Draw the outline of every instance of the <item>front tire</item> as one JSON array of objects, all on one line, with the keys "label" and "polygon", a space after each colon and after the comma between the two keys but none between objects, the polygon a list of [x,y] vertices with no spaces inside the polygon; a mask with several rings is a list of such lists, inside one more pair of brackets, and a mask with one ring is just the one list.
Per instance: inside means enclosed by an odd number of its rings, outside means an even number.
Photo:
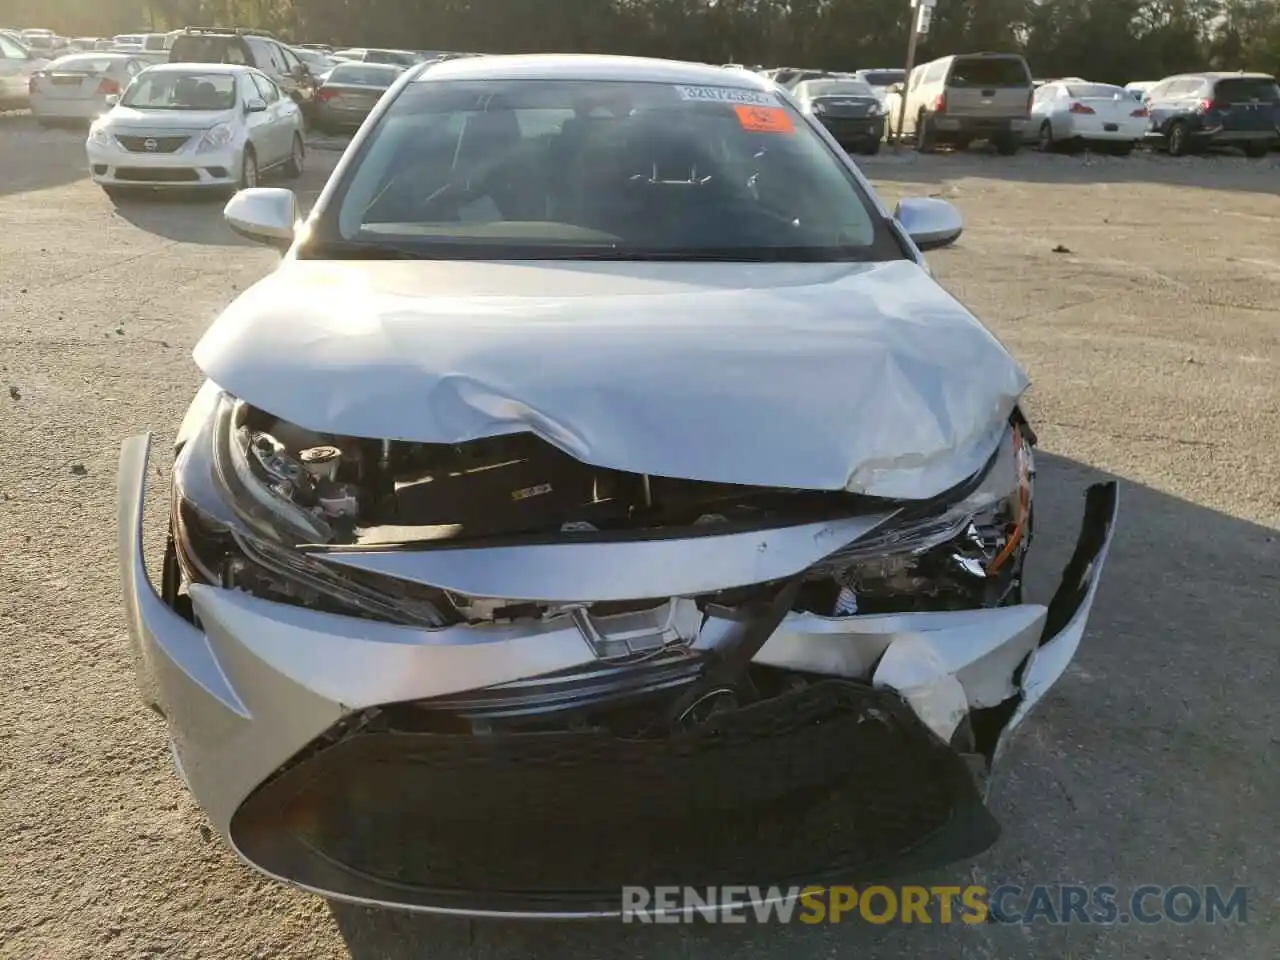
[{"label": "front tire", "polygon": [[867,143],[861,146],[857,151],[860,155],[869,156],[877,155],[880,151],[881,146],[881,142],[877,140],[873,142]]},{"label": "front tire", "polygon": [[1019,151],[1021,144],[1018,138],[1013,135],[1005,135],[996,140],[996,146],[997,152],[1002,156],[1011,156],[1016,155]]},{"label": "front tire", "polygon": [[1246,157],[1253,159],[1265,158],[1269,151],[1270,145],[1264,142],[1258,143],[1247,143],[1243,146],[1243,150]]},{"label": "front tire", "polygon": [[250,189],[258,186],[259,170],[256,155],[252,147],[246,147],[242,161],[240,178],[236,190]]},{"label": "front tire", "polygon": [[291,179],[300,178],[303,174],[305,162],[305,149],[301,134],[294,134],[290,157],[284,168],[285,176]]},{"label": "front tire", "polygon": [[1168,154],[1172,157],[1185,156],[1189,151],[1189,129],[1185,121],[1175,121],[1169,127],[1166,136]]}]

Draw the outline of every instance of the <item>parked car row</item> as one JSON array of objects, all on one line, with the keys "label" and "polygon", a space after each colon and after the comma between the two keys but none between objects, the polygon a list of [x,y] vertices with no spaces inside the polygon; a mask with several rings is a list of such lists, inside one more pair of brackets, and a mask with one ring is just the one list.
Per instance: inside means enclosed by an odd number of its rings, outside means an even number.
[{"label": "parked car row", "polygon": [[[1029,142],[1047,151],[1071,150],[1088,144],[1122,156],[1144,142],[1176,156],[1218,146],[1236,146],[1253,158],[1280,147],[1280,87],[1270,73],[1212,72],[1183,74],[1156,81],[1134,81],[1122,86],[1078,78],[1034,78],[1024,58],[1015,54],[975,53],[950,55],[916,66],[909,74],[889,68],[838,72],[792,67],[764,68],[725,63],[726,68],[758,72],[788,91],[806,111],[819,118],[843,145],[862,153],[874,153],[879,147],[870,141],[873,126],[893,138],[909,139],[923,152],[945,144],[962,150],[978,139],[990,142],[1003,154],[1012,155]],[[870,91],[880,100],[879,112],[865,107]]]}]

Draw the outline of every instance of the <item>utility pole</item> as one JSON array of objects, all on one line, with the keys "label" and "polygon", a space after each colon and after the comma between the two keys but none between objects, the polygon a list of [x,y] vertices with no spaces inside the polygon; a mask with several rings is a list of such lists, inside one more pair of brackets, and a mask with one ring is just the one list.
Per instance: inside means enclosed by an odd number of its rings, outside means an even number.
[{"label": "utility pole", "polygon": [[936,0],[909,0],[911,7],[910,25],[904,77],[901,87],[898,114],[893,141],[895,151],[899,151],[903,138],[903,129],[906,111],[908,87],[911,73],[914,68],[918,37],[927,33],[931,22],[932,9],[936,4]]}]

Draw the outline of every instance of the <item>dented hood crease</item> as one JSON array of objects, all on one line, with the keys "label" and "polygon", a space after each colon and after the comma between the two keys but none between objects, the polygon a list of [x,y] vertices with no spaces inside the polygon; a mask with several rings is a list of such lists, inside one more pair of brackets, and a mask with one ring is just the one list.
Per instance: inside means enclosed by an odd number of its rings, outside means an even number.
[{"label": "dented hood crease", "polygon": [[194,358],[207,377],[229,392],[276,416],[315,431],[380,439],[449,444],[516,432],[530,431],[585,462],[613,469],[706,481],[835,490],[904,498],[930,497],[969,477],[988,458],[1028,380],[997,339],[917,265],[906,260],[875,264],[720,264],[523,262],[346,262],[289,260],[233,303],[198,343]]}]

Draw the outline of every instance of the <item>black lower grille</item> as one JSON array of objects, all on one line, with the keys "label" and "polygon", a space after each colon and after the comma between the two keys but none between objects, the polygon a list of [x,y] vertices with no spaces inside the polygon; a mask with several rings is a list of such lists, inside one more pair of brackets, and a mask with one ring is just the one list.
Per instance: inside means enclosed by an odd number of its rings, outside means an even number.
[{"label": "black lower grille", "polygon": [[143,168],[117,167],[115,171],[116,179],[125,181],[167,183],[198,182],[200,178],[198,172],[191,168]]},{"label": "black lower grille", "polygon": [[126,151],[135,152],[172,153],[177,151],[190,139],[190,135],[184,135],[178,136],[160,136],[154,137],[117,135],[116,139]]},{"label": "black lower grille", "polygon": [[623,739],[597,732],[475,736],[408,733],[392,729],[357,733],[302,760],[254,793],[232,819],[232,837],[245,856],[274,874],[329,892],[409,906],[533,913],[617,911],[623,885],[781,885],[863,881],[970,857],[992,844],[999,831],[980,801],[962,759],[925,729],[896,694],[849,682],[826,681],[745,709],[715,715],[700,728],[665,739]]}]

